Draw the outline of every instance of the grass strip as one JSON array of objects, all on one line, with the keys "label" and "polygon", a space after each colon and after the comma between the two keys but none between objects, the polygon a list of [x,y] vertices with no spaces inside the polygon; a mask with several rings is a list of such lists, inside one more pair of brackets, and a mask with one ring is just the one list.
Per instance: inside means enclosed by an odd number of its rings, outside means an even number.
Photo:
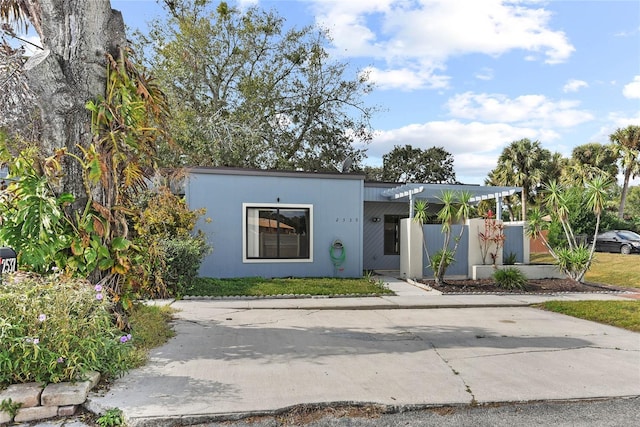
[{"label": "grass strip", "polygon": [[590,269],[585,276],[585,280],[589,282],[600,283],[631,288],[640,288],[640,256],[635,254],[627,255],[608,253],[596,253],[594,260]]},{"label": "grass strip", "polygon": [[382,282],[366,278],[274,278],[249,277],[245,278],[226,279],[199,278],[185,290],[185,295],[192,296],[211,296],[215,297],[226,296],[265,296],[288,295],[320,295],[324,296],[333,295],[368,294],[389,294],[393,293]]},{"label": "grass strip", "polygon": [[163,344],[176,334],[171,328],[170,322],[175,310],[168,306],[156,306],[139,303],[134,305],[128,314],[128,319],[131,326],[131,331],[135,348],[130,357],[131,367],[138,367],[145,364],[150,350]]},{"label": "grass strip", "polygon": [[[594,259],[590,268],[585,277],[585,281],[587,282],[632,288],[640,288],[640,256],[634,254],[628,255],[624,255],[616,253],[603,253],[599,252],[594,254]],[[530,259],[532,264],[554,264],[554,260],[552,256],[548,254],[544,254],[532,253]]]},{"label": "grass strip", "polygon": [[535,305],[535,306],[546,310],[564,314],[578,318],[597,322],[626,329],[635,332],[640,332],[640,301],[550,301]]}]

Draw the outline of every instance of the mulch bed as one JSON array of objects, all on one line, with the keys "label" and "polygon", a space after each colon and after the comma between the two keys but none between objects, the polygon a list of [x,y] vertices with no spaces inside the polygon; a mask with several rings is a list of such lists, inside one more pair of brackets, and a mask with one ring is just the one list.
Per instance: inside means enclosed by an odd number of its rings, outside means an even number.
[{"label": "mulch bed", "polygon": [[518,294],[526,293],[533,294],[568,293],[600,293],[633,292],[639,292],[639,290],[613,286],[588,283],[581,283],[566,279],[543,279],[529,280],[524,289],[505,289],[496,284],[493,279],[488,279],[474,280],[470,279],[458,280],[447,280],[442,285],[436,285],[434,280],[422,280],[421,283],[446,294],[454,293],[459,294],[487,293]]}]

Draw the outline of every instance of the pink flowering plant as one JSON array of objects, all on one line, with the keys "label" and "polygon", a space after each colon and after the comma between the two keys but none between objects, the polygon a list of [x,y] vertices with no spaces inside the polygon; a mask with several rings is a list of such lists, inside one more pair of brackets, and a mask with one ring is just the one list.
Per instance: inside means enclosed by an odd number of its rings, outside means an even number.
[{"label": "pink flowering plant", "polygon": [[7,275],[0,289],[0,389],[4,385],[29,382],[54,383],[81,379],[89,371],[97,371],[106,376],[116,376],[125,372],[130,363],[133,337],[115,327],[108,293],[84,280],[70,279],[55,274],[46,277],[21,273],[16,275]]},{"label": "pink flowering plant", "polygon": [[504,224],[500,220],[496,218],[490,209],[484,217],[484,229],[478,232],[481,254],[483,265],[486,265],[487,261],[487,255],[490,256],[492,264],[495,266],[497,262],[497,258],[500,250],[504,245],[505,240],[504,229]]}]

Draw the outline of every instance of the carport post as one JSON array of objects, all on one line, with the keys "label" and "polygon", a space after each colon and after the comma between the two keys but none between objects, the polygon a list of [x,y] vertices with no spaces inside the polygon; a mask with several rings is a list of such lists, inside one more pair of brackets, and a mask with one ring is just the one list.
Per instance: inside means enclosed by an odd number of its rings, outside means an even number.
[{"label": "carport post", "polygon": [[414,218],[414,210],[413,197],[413,193],[410,192],[409,195],[409,206],[410,204],[409,211],[409,218]]}]

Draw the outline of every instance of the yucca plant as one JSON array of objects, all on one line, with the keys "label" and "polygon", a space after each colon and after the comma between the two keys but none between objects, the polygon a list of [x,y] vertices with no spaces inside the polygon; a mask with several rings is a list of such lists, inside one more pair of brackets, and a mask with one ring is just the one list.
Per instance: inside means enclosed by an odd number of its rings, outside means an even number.
[{"label": "yucca plant", "polygon": [[594,257],[596,237],[598,233],[602,214],[607,198],[607,189],[613,184],[608,180],[600,175],[585,184],[583,195],[587,204],[596,216],[596,224],[591,245],[588,247],[578,242],[569,221],[568,202],[568,190],[554,181],[544,186],[544,204],[550,212],[553,219],[561,224],[567,243],[567,248],[553,248],[541,232],[549,228],[549,223],[542,212],[536,208],[530,212],[526,227],[526,232],[529,237],[540,239],[553,257],[559,269],[566,274],[570,279],[581,282],[589,268]]},{"label": "yucca plant", "polygon": [[[444,236],[444,240],[442,249],[432,256],[428,253],[423,237],[423,244],[427,256],[427,260],[432,267],[434,273],[434,277],[437,284],[441,284],[447,269],[454,261],[456,252],[463,234],[465,227],[461,227],[459,235],[453,238],[454,242],[453,247],[451,247],[452,233],[452,225],[456,223],[463,223],[468,219],[471,208],[469,202],[471,194],[465,191],[460,192],[444,190],[439,198],[443,206],[437,213],[437,217],[442,225],[442,232]],[[427,213],[428,203],[422,200],[417,200],[414,204],[414,221],[418,222],[422,227],[427,220]]]}]

